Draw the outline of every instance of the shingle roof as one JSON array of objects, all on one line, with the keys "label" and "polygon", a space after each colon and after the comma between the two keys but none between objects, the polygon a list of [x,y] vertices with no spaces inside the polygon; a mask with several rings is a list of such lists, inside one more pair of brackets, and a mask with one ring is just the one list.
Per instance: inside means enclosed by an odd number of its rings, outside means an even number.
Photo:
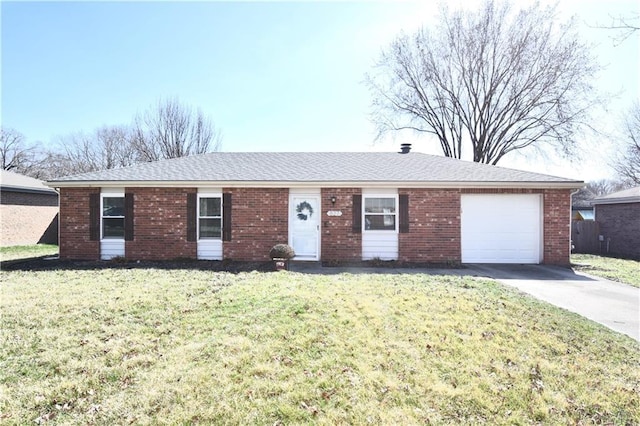
[{"label": "shingle roof", "polygon": [[27,176],[4,170],[0,170],[0,187],[4,190],[19,192],[31,192],[53,194],[51,195],[57,194],[56,191],[44,185],[42,181]]},{"label": "shingle roof", "polygon": [[631,188],[624,190],[615,192],[592,200],[592,204],[606,204],[627,203],[640,202],[640,186]]},{"label": "shingle roof", "polygon": [[65,177],[49,181],[50,186],[70,186],[77,183],[124,182],[215,182],[254,183],[258,182],[301,183],[326,183],[337,182],[372,183],[401,183],[405,182],[434,184],[439,182],[462,183],[480,182],[485,183],[524,183],[561,184],[579,186],[580,181],[465,161],[444,157],[412,152],[408,154],[369,152],[265,152],[243,153],[216,152],[174,159],[145,163],[123,168],[100,171]]}]

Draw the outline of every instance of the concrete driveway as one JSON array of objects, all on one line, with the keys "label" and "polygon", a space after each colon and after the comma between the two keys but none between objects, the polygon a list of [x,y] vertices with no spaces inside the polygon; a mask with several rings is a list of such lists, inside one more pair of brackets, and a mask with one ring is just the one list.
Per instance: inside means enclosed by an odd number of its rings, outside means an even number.
[{"label": "concrete driveway", "polygon": [[500,282],[517,288],[539,299],[581,315],[606,326],[615,331],[628,335],[640,342],[640,289],[635,287],[575,272],[571,269],[541,265],[475,265],[465,265],[476,275],[490,277]]}]

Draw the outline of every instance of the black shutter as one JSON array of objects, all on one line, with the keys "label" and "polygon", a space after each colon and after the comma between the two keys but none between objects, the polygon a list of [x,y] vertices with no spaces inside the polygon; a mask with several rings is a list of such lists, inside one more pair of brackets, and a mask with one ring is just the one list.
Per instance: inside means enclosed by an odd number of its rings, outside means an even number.
[{"label": "black shutter", "polygon": [[407,194],[399,194],[399,233],[409,233],[409,202]]},{"label": "black shutter", "polygon": [[124,225],[125,235],[125,241],[134,241],[134,193],[125,193],[125,221]]},{"label": "black shutter", "polygon": [[224,193],[222,203],[223,216],[222,233],[222,241],[231,241],[232,233],[232,193]]},{"label": "black shutter", "polygon": [[100,193],[91,193],[89,198],[89,202],[90,238],[91,241],[96,241],[100,239]]},{"label": "black shutter", "polygon": [[197,193],[188,193],[187,196],[187,241],[196,241],[197,237],[197,230],[196,226],[197,218]]},{"label": "black shutter", "polygon": [[355,233],[362,233],[362,195],[358,194],[353,194],[352,205],[352,231]]}]

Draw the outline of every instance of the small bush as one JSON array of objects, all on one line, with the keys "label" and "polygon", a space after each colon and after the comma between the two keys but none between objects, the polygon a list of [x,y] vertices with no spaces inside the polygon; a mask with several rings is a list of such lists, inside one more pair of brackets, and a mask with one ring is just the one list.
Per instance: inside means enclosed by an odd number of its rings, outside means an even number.
[{"label": "small bush", "polygon": [[293,248],[286,244],[276,244],[270,251],[269,255],[271,259],[286,259],[288,260],[294,257],[295,255]]}]

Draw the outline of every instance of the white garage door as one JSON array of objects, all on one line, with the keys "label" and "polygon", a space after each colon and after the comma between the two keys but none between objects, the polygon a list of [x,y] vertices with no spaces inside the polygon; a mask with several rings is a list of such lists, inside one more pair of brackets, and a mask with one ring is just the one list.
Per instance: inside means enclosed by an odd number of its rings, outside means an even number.
[{"label": "white garage door", "polygon": [[541,237],[542,233],[541,200],[540,195],[534,194],[463,194],[461,198],[461,229],[462,263],[541,263]]}]

